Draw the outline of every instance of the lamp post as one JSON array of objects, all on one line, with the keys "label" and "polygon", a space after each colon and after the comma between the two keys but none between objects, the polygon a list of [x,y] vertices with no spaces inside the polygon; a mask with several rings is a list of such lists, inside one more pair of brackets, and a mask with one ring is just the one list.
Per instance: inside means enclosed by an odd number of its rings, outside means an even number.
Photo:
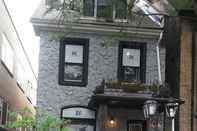
[{"label": "lamp post", "polygon": [[174,124],[175,126],[174,120],[177,110],[178,112],[179,103],[168,103],[165,105],[165,109],[167,116],[168,117],[172,119],[172,131],[174,131]]},{"label": "lamp post", "polygon": [[[172,131],[174,131],[174,120],[176,113],[177,112],[179,107],[179,103],[170,100],[165,102],[166,103],[159,103],[155,100],[148,100],[144,103],[143,110],[145,119],[149,119],[157,114],[157,109],[159,106],[159,105],[164,109],[162,109],[164,112],[164,123],[165,125],[165,120],[166,116],[172,120]],[[164,131],[165,131],[165,127],[164,126]]]}]

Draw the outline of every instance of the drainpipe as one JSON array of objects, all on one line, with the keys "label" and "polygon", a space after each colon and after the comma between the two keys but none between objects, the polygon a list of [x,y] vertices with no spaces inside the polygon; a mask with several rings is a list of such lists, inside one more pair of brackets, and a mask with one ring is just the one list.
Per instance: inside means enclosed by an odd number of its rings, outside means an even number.
[{"label": "drainpipe", "polygon": [[158,81],[161,86],[162,83],[161,73],[161,69],[160,56],[160,51],[159,46],[163,36],[163,32],[161,32],[160,35],[159,39],[156,46],[157,62],[158,72]]}]

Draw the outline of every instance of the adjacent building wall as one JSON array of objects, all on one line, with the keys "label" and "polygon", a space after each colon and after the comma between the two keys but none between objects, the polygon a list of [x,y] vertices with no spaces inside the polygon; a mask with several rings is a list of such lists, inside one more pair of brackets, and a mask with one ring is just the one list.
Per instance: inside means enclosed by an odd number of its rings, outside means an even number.
[{"label": "adjacent building wall", "polygon": [[[37,80],[30,67],[30,65],[27,60],[28,58],[25,56],[21,41],[16,29],[14,25],[8,10],[4,1],[5,0],[0,0],[0,60],[0,97],[1,97],[8,103],[10,111],[11,110],[20,110],[26,107],[28,107],[35,114],[35,110],[34,106],[36,106],[36,96]],[[9,70],[3,60],[1,54],[2,56],[2,49],[3,51],[2,45],[6,43],[10,45],[13,55],[12,59],[5,59],[9,61],[12,60],[13,64],[13,70],[10,74]],[[26,72],[19,72],[19,68],[18,64],[19,60],[21,62],[23,67],[25,68]],[[18,77],[19,75],[23,77],[22,79]],[[6,55],[10,53],[3,50],[7,53]],[[22,86],[21,81],[23,81],[23,85]],[[32,83],[32,85],[27,85],[30,83]],[[21,80],[19,83],[19,79]],[[5,39],[2,38],[4,37]],[[29,79],[29,83],[28,82]]]},{"label": "adjacent building wall", "polygon": [[191,107],[192,109],[191,99],[192,93],[191,95],[192,85],[192,29],[193,29],[191,25],[187,20],[183,20],[181,24],[181,32],[180,53],[181,51],[180,58],[180,98],[181,98],[185,101],[184,105],[181,106],[180,111],[180,131],[191,131]]}]

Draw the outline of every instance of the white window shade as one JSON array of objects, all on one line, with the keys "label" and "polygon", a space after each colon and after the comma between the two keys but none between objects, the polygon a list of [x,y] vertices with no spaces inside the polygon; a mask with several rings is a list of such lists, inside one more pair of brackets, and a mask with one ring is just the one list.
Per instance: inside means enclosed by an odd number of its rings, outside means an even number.
[{"label": "white window shade", "polygon": [[125,49],[127,48],[123,49],[123,66],[140,67],[140,49]]},{"label": "white window shade", "polygon": [[65,48],[65,62],[76,63],[83,63],[83,46],[81,45],[66,45]]}]

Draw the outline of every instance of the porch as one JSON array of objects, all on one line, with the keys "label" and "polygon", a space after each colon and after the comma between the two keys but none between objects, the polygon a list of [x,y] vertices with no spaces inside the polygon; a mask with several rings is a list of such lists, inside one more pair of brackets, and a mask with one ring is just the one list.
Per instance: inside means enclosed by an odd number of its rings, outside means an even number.
[{"label": "porch", "polygon": [[[170,95],[168,87],[160,87],[160,90],[156,90],[152,86],[146,87],[148,86],[138,83],[133,83],[123,82],[117,83],[120,85],[114,84],[110,84],[103,81],[101,85],[97,87],[90,101],[89,106],[97,109],[96,127],[96,131],[155,131],[153,130],[163,131],[172,130],[172,127],[171,120],[173,120],[166,117],[166,103],[177,103],[182,104],[183,102],[181,99],[174,98],[169,95],[163,95],[167,93]],[[145,104],[148,101],[156,101],[157,105],[156,113],[150,117],[144,116]]]}]

